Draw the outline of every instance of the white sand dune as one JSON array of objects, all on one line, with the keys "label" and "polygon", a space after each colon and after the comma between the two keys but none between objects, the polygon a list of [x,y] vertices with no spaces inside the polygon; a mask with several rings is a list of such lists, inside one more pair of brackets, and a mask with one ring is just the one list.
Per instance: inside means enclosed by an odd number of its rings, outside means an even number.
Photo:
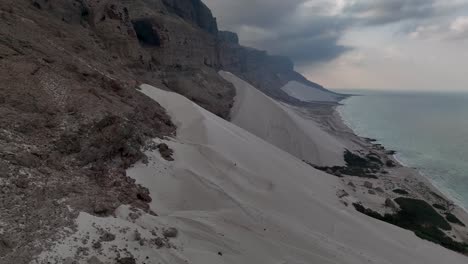
[{"label": "white sand dune", "polygon": [[183,255],[193,263],[397,263],[467,263],[468,259],[429,242],[419,239],[412,233],[361,215],[341,204],[335,194],[341,183],[336,178],[313,169],[299,160],[242,129],[215,116],[179,95],[145,85],[141,88],[145,94],[159,102],[168,112],[178,127],[177,140],[169,143],[175,152],[175,161],[169,176],[159,175],[152,166],[140,165],[129,171],[130,175],[149,188],[154,197],[153,210],[174,219],[174,223],[181,231],[180,243]]},{"label": "white sand dune", "polygon": [[226,72],[220,72],[220,75],[235,86],[236,90],[235,104],[231,113],[231,121],[238,126],[250,132],[268,142],[301,159],[320,166],[338,166],[345,165],[343,154],[345,150],[345,146],[335,138],[321,129],[319,125],[312,120],[306,119],[287,106],[283,105],[267,96],[260,91],[241,79],[230,73]]},{"label": "white sand dune", "polygon": [[309,102],[337,102],[340,100],[340,96],[336,94],[305,85],[296,81],[291,81],[281,88],[285,92],[290,96],[302,101]]},{"label": "white sand dune", "polygon": [[[174,150],[174,163],[163,160],[158,152],[148,152],[149,163],[136,165],[126,173],[150,190],[153,200],[150,207],[160,216],[144,215],[132,221],[126,207],[119,209],[115,218],[98,219],[82,213],[79,219],[79,233],[94,237],[94,225],[117,233],[120,225],[131,231],[137,230],[145,237],[151,237],[151,231],[174,225],[179,231],[179,236],[171,241],[175,247],[168,249],[137,245],[132,236],[119,233],[115,241],[107,242],[103,249],[106,254],[97,256],[102,261],[110,261],[115,254],[110,248],[126,248],[127,252],[121,250],[119,255],[132,254],[138,263],[205,264],[251,264],[265,263],[292,264],[318,263],[323,264],[352,264],[375,263],[413,264],[468,263],[468,258],[418,238],[412,233],[362,215],[340,203],[335,194],[341,185],[337,178],[316,170],[287,153],[244,130],[206,111],[180,95],[143,84],[142,92],[157,101],[166,109],[178,128],[176,138],[164,141]],[[55,255],[69,256],[78,246],[90,247],[80,239],[75,240],[71,237],[42,256],[42,260]],[[87,256],[93,256],[92,248]]]}]

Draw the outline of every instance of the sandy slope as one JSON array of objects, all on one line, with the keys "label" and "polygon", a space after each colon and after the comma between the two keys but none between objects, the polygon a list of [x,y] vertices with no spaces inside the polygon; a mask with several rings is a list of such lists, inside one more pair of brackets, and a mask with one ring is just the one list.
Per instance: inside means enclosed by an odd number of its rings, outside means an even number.
[{"label": "sandy slope", "polygon": [[333,93],[317,89],[303,84],[296,81],[291,81],[281,88],[285,92],[290,96],[302,101],[311,102],[338,102],[340,99],[340,97]]},{"label": "sandy slope", "polygon": [[[126,173],[148,188],[153,199],[151,207],[159,216],[143,214],[136,218],[130,216],[130,211],[125,207],[118,210],[115,218],[98,219],[82,213],[78,221],[80,234],[96,239],[96,226],[117,234],[116,240],[104,243],[102,255],[91,249],[86,257],[78,258],[78,263],[86,263],[86,259],[96,254],[101,261],[110,261],[118,255],[132,255],[138,263],[193,263],[197,264],[240,263],[290,263],[351,264],[374,263],[409,263],[414,264],[467,263],[468,259],[429,242],[418,239],[414,234],[361,215],[340,203],[334,193],[341,188],[338,179],[315,170],[294,157],[236,126],[204,110],[182,96],[143,84],[142,92],[157,101],[166,109],[178,127],[177,138],[165,140],[175,152],[175,162],[164,161],[158,152],[148,152],[149,164],[138,164]],[[179,231],[179,237],[170,240],[171,248],[155,249],[149,242],[139,246],[135,241],[134,230],[138,231],[147,240],[167,226],[175,226]],[[57,256],[72,256],[78,246],[90,249],[90,243],[72,236],[41,256],[41,260],[57,259]]]},{"label": "sandy slope", "polygon": [[316,165],[327,166],[344,165],[343,154],[346,148],[336,138],[323,131],[318,124],[297,114],[294,110],[287,106],[279,103],[264,94],[246,82],[232,74],[227,72],[220,72],[221,76],[233,84],[236,88],[235,104],[231,113],[231,121],[238,126],[250,132],[266,141],[301,159]]},{"label": "sandy slope", "polygon": [[[156,194],[154,206],[165,209],[162,214],[178,219],[174,222],[181,230],[181,241],[192,241],[183,245],[184,255],[195,263],[441,263],[466,263],[466,258],[418,238],[411,233],[360,215],[340,204],[335,193],[340,184],[337,179],[313,169],[286,153],[252,135],[244,130],[209,113],[181,96],[143,85],[143,92],[160,103],[178,125],[178,138],[169,144],[175,149],[175,160],[170,178],[164,177],[162,184],[158,184],[158,175],[151,166],[139,165],[129,172],[143,184],[148,184],[152,193]],[[223,253],[222,259],[216,254],[217,250]]]}]

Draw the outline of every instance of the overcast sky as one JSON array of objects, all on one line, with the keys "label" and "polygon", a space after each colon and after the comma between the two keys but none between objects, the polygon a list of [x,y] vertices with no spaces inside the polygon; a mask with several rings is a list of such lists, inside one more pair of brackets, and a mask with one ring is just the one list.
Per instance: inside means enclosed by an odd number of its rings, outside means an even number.
[{"label": "overcast sky", "polygon": [[290,56],[296,63],[296,69],[312,80],[330,88],[414,90],[468,90],[468,0],[282,0],[204,0],[218,19],[219,28],[238,32],[242,44],[266,50],[273,54]]}]

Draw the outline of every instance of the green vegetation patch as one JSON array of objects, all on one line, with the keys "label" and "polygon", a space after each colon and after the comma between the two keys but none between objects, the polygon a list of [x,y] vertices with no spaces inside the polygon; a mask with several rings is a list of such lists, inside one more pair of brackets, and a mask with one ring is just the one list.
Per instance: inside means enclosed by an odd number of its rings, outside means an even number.
[{"label": "green vegetation patch", "polygon": [[310,165],[319,170],[323,171],[341,178],[345,175],[358,177],[372,179],[377,179],[377,176],[376,176],[370,172],[365,168],[355,167],[344,167],[340,166],[326,167],[309,164]]},{"label": "green vegetation patch", "polygon": [[451,223],[457,224],[461,226],[466,227],[466,225],[454,215],[451,213],[447,213],[446,216],[447,221],[449,221]]},{"label": "green vegetation patch", "polygon": [[440,204],[433,204],[433,207],[440,210],[446,211],[448,209],[446,207]]},{"label": "green vegetation patch", "polygon": [[307,163],[317,169],[321,170],[338,177],[342,177],[346,175],[351,176],[373,179],[377,179],[377,176],[375,174],[382,171],[383,162],[380,159],[378,155],[374,154],[368,154],[365,158],[355,154],[348,150],[344,151],[344,159],[346,163],[346,166],[339,166],[329,167],[317,166],[313,164]]},{"label": "green vegetation patch", "polygon": [[356,210],[371,217],[400,227],[414,232],[419,237],[437,244],[457,252],[468,253],[468,244],[458,242],[447,236],[441,229],[446,230],[451,230],[450,224],[432,207],[425,201],[400,197],[395,200],[399,205],[401,209],[397,214],[388,214],[382,215],[379,213],[356,203],[353,204]]},{"label": "green vegetation patch", "polygon": [[398,219],[400,223],[409,227],[426,226],[433,226],[438,227],[444,230],[451,230],[451,226],[433,207],[426,202],[422,200],[401,197],[394,200],[400,206],[401,210],[399,213],[399,219]]},{"label": "green vegetation patch", "polygon": [[348,167],[360,167],[364,168],[373,167],[373,165],[371,161],[367,159],[355,154],[348,150],[346,150],[344,154],[344,159]]},{"label": "green vegetation patch", "polygon": [[393,190],[393,192],[401,195],[409,195],[409,194],[406,190],[400,189],[397,189]]},{"label": "green vegetation patch", "polygon": [[431,194],[438,199],[443,201],[447,202],[447,200],[445,198],[438,194],[432,191],[431,190]]}]

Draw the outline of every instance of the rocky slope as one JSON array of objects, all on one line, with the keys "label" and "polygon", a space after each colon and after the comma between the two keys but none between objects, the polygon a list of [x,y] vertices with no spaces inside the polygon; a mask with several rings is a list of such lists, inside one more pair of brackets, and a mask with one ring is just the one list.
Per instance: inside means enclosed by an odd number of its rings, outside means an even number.
[{"label": "rocky slope", "polygon": [[335,94],[319,85],[308,80],[303,76],[294,70],[294,64],[289,58],[280,56],[270,56],[267,52],[242,46],[240,45],[238,35],[232,32],[219,31],[220,45],[220,61],[222,69],[233,73],[242,78],[269,96],[279,100],[294,104],[301,104],[300,101],[284,92],[281,88],[291,81],[296,81],[309,87],[309,89],[323,91]]},{"label": "rocky slope", "polygon": [[110,215],[119,205],[126,204],[148,211],[151,199],[147,190],[126,176],[125,169],[138,160],[145,160],[141,148],[149,147],[147,139],[174,135],[176,129],[162,107],[134,89],[141,83],[146,83],[180,93],[216,115],[228,119],[235,94],[234,87],[216,73],[221,69],[234,71],[272,96],[286,100],[292,100],[275,85],[295,79],[320,88],[293,71],[293,63],[281,58],[268,56],[265,52],[240,47],[235,34],[218,32],[216,21],[208,8],[199,0],[2,0],[0,4],[0,184],[0,263],[26,263],[44,247],[44,243],[65,226],[73,227],[73,220],[80,210],[98,216]]},{"label": "rocky slope", "polygon": [[[234,94],[229,84],[223,81],[212,67],[202,65],[215,58],[215,37],[204,29],[213,30],[214,20],[204,21],[203,5],[195,1],[188,7],[167,1],[7,1],[0,1],[0,179],[0,263],[27,263],[56,232],[66,226],[72,226],[76,214],[67,208],[103,216],[111,214],[120,204],[128,204],[149,211],[147,203],[151,200],[145,188],[138,186],[126,176],[125,168],[144,157],[140,149],[148,138],[172,135],[176,129],[160,106],[134,89],[139,82],[160,83],[165,82],[169,88],[187,93],[183,86],[192,86],[194,91],[192,98],[219,115],[226,117]],[[154,29],[157,22],[161,27],[159,38]],[[190,41],[191,45],[184,44],[184,37]],[[179,10],[188,10],[187,15]],[[148,20],[151,26],[147,32]],[[179,16],[186,16],[186,21]]]}]

